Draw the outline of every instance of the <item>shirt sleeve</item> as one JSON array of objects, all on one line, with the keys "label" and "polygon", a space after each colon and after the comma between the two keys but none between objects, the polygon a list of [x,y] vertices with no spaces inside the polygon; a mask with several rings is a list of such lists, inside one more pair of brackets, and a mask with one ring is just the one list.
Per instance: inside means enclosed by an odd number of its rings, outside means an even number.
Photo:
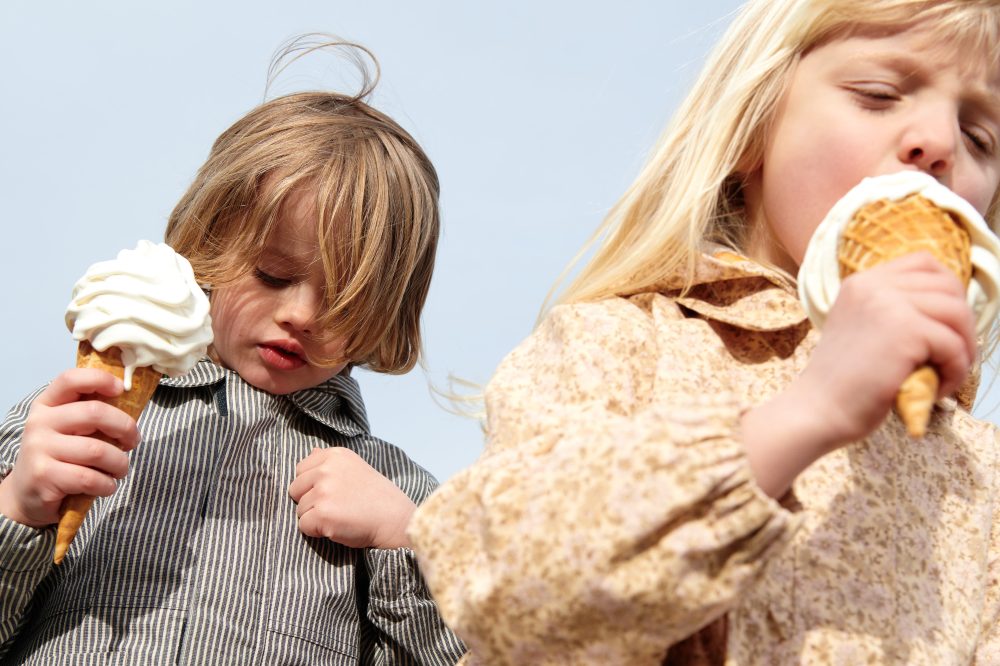
[{"label": "shirt sleeve", "polygon": [[413,664],[451,666],[457,663],[465,651],[464,645],[444,623],[420,573],[415,556],[410,549],[372,549],[365,550],[365,563],[369,577],[369,591],[367,603],[367,619],[375,630],[371,648],[365,658],[368,663],[393,665],[398,664]]},{"label": "shirt sleeve", "polygon": [[[30,603],[39,584],[52,569],[52,555],[55,543],[55,528],[35,529],[0,516],[0,603],[0,659],[6,654],[23,626]],[[21,437],[29,406],[40,390],[13,408],[0,426],[0,479],[5,478],[12,468],[20,446]]]},{"label": "shirt sleeve", "polygon": [[679,375],[663,366],[684,366],[699,350],[697,336],[711,334],[705,323],[685,320],[676,306],[664,316],[622,298],[555,308],[529,339],[504,360],[487,390],[488,447],[478,462],[449,480],[418,510],[409,530],[424,573],[446,620],[470,646],[469,664],[659,663],[668,648],[724,613],[759,575],[769,558],[790,538],[796,519],[755,485],[739,439],[740,402],[728,394],[700,395],[684,384],[661,379]]}]

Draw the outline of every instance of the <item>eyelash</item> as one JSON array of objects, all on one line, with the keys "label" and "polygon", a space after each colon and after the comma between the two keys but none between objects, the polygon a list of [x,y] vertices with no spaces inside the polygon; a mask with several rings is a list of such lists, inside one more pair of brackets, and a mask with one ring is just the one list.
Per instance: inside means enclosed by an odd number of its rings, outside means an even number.
[{"label": "eyelash", "polygon": [[259,268],[254,268],[254,277],[267,286],[275,288],[281,288],[291,284],[291,280],[270,275]]},{"label": "eyelash", "polygon": [[963,133],[968,139],[973,146],[975,150],[984,155],[989,156],[994,153],[994,148],[992,142],[988,136],[984,137],[985,132],[978,132],[963,128]]},{"label": "eyelash", "polygon": [[899,95],[882,88],[849,87],[848,90],[858,98],[861,106],[867,110],[875,112],[879,112],[887,110],[891,103],[899,100]]},{"label": "eyelash", "polygon": [[[861,106],[866,110],[876,113],[887,111],[892,103],[899,99],[899,95],[880,89],[869,89],[861,87],[848,87],[849,91],[859,98]],[[987,156],[993,154],[994,150],[991,140],[980,133],[963,127],[962,131],[975,151]]]}]

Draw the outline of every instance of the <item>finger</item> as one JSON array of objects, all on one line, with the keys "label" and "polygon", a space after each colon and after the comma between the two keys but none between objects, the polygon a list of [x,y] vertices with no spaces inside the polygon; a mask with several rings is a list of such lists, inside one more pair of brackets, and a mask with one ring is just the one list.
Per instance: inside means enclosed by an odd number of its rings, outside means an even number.
[{"label": "finger", "polygon": [[298,476],[321,465],[326,460],[327,449],[314,448],[309,455],[302,459],[296,466],[296,475]]},{"label": "finger", "polygon": [[75,368],[62,373],[37,397],[36,402],[48,406],[54,406],[76,401],[87,395],[94,394],[110,397],[120,395],[124,390],[124,385],[122,381],[113,375],[105,371],[92,368]]},{"label": "finger", "polygon": [[315,469],[314,469],[298,475],[296,477],[289,486],[289,494],[294,501],[301,504],[305,495],[312,489],[319,476]]},{"label": "finger", "polygon": [[296,515],[300,518],[315,507],[316,503],[316,493],[311,490],[303,494],[296,507]]},{"label": "finger", "polygon": [[51,408],[45,415],[45,424],[54,431],[68,435],[85,436],[96,436],[99,432],[120,444],[123,450],[130,450],[136,446],[139,440],[139,433],[135,420],[119,409],[99,400],[81,400]]},{"label": "finger", "polygon": [[888,284],[906,292],[927,293],[936,293],[964,300],[966,296],[966,290],[958,278],[949,272],[927,271],[917,271],[897,275],[887,280]]},{"label": "finger", "polygon": [[958,388],[967,376],[972,364],[974,356],[969,352],[965,340],[951,329],[941,324],[934,324],[928,327],[927,336],[930,346],[929,363],[936,367],[940,380],[939,397],[951,394]]},{"label": "finger", "polygon": [[880,266],[885,266],[894,267],[899,270],[906,271],[918,271],[941,272],[955,276],[944,264],[929,251],[925,250],[920,251],[905,254],[888,261]]},{"label": "finger", "polygon": [[920,314],[930,320],[944,325],[960,337],[970,358],[975,356],[978,346],[975,333],[975,319],[971,309],[965,301],[942,295],[928,294],[913,303]]},{"label": "finger", "polygon": [[50,454],[52,458],[59,462],[88,467],[104,473],[114,478],[120,479],[126,475],[128,468],[128,455],[117,447],[101,440],[92,437],[70,436],[63,436],[55,439],[50,449]]},{"label": "finger", "polygon": [[321,522],[317,511],[311,509],[299,515],[298,522],[298,528],[305,536],[320,537],[326,536],[322,532]]},{"label": "finger", "polygon": [[893,290],[919,294],[938,293],[964,299],[966,295],[966,289],[955,275],[935,262],[920,265],[916,268],[901,270],[899,266],[890,262],[865,271],[853,274],[845,278],[840,286],[843,293],[855,290],[862,294],[868,294],[876,291]]},{"label": "finger", "polygon": [[63,495],[70,495],[81,494],[95,496],[109,496],[114,493],[117,488],[117,483],[115,479],[108,475],[85,466],[57,462],[52,463],[50,470],[50,484],[57,489]]}]

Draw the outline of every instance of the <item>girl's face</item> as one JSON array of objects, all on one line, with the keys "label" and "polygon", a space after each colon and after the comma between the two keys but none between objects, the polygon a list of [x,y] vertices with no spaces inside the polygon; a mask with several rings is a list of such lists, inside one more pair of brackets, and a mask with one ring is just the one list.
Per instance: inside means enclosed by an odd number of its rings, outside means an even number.
[{"label": "girl's face", "polygon": [[269,239],[253,273],[231,284],[212,290],[211,313],[215,338],[213,346],[214,359],[225,367],[235,371],[251,385],[274,394],[285,394],[319,385],[341,371],[346,363],[333,367],[322,367],[311,364],[306,358],[340,358],[344,348],[344,340],[317,342],[316,316],[322,304],[326,285],[315,229],[315,218],[311,193],[306,192],[292,198],[283,208],[278,227]]},{"label": "girl's face", "polygon": [[863,178],[910,169],[929,173],[985,213],[1000,182],[1000,102],[997,72],[984,65],[965,65],[977,54],[962,52],[962,45],[936,43],[928,32],[916,28],[888,36],[876,37],[858,36],[832,41],[807,53],[798,64],[771,127],[760,169],[751,175],[745,193],[751,222],[759,233],[747,252],[753,257],[796,273],[811,235],[832,205]]}]

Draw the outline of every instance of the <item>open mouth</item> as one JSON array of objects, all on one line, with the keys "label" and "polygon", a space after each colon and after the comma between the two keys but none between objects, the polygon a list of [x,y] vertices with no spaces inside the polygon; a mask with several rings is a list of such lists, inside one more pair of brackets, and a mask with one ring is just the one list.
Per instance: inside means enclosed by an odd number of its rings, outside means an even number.
[{"label": "open mouth", "polygon": [[258,349],[259,353],[266,364],[275,368],[283,370],[291,370],[304,366],[306,362],[302,355],[281,346],[273,344],[259,344]]}]

